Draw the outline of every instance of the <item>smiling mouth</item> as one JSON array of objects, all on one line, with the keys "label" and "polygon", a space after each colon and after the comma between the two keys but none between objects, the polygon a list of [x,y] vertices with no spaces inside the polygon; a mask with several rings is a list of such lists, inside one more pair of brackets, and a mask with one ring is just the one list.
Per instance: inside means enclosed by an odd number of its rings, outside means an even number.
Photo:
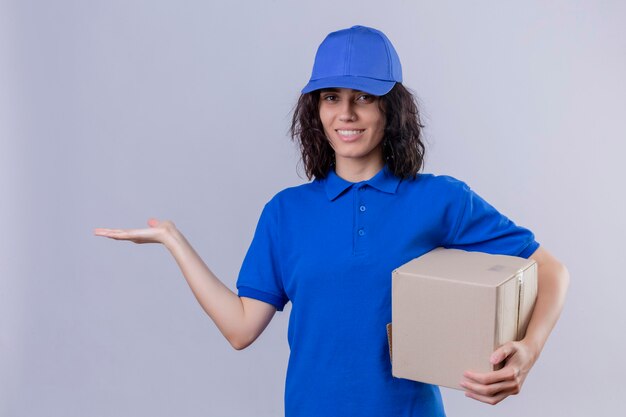
[{"label": "smiling mouth", "polygon": [[355,129],[351,130],[336,130],[336,132],[345,137],[349,137],[358,135],[364,132],[364,129]]}]

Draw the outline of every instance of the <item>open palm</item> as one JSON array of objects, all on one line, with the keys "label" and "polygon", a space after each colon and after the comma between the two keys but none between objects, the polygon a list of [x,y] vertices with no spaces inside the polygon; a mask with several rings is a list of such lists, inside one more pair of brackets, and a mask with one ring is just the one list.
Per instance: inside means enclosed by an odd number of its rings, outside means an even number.
[{"label": "open palm", "polygon": [[94,229],[94,234],[98,236],[103,236],[118,240],[128,240],[138,244],[143,243],[163,243],[167,233],[172,231],[175,227],[174,223],[168,220],[162,221],[152,218],[147,221],[149,228],[141,229],[120,229],[98,228]]}]

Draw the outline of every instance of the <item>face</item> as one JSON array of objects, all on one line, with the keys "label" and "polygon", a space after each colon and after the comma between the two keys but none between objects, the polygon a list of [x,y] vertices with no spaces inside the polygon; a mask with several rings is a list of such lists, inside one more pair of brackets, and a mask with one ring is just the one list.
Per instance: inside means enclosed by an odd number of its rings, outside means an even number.
[{"label": "face", "polygon": [[360,91],[344,88],[322,89],[320,93],[319,111],[322,124],[326,135],[335,153],[337,166],[348,161],[369,164],[382,164],[383,158],[382,146],[385,124],[385,116],[379,108],[379,97]]}]

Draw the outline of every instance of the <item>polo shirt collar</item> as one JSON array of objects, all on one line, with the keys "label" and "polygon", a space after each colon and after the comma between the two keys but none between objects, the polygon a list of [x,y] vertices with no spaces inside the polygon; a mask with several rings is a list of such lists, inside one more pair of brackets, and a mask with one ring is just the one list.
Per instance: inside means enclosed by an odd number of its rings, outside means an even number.
[{"label": "polo shirt collar", "polygon": [[367,184],[379,190],[387,193],[394,194],[400,181],[400,178],[394,175],[389,168],[386,162],[384,166],[374,177],[366,181],[355,183],[348,181],[338,176],[335,171],[334,167],[331,168],[328,175],[325,180],[325,189],[328,199],[332,201],[337,198],[340,194],[353,185],[358,184]]}]

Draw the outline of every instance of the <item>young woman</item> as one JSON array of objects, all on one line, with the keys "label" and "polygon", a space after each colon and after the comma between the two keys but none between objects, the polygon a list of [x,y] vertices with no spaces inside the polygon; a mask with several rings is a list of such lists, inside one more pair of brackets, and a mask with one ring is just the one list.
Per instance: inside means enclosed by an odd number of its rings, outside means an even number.
[{"label": "young woman", "polygon": [[392,377],[385,325],[391,321],[391,270],[439,246],[533,258],[538,263],[539,285],[537,302],[525,338],[499,347],[489,359],[495,364],[503,362],[502,370],[482,374],[466,371],[462,383],[467,396],[493,405],[519,391],[537,358],[562,309],[569,276],[564,266],[536,242],[532,232],[513,223],[460,181],[448,176],[420,174],[424,155],[419,114],[413,95],[402,85],[401,63],[390,41],[382,32],[368,27],[356,26],[329,34],[318,48],[311,79],[302,92],[294,112],[291,132],[300,147],[307,176],[314,181],[280,191],[265,205],[238,277],[236,295],[211,272],[172,221],[148,220],[149,229],[95,229],[97,235],[140,243],[163,243],[175,258],[198,301],[235,349],[243,349],[252,343],[266,327],[277,310],[292,302],[288,336],[291,351],[286,379],[285,416],[445,416],[438,386]]}]

